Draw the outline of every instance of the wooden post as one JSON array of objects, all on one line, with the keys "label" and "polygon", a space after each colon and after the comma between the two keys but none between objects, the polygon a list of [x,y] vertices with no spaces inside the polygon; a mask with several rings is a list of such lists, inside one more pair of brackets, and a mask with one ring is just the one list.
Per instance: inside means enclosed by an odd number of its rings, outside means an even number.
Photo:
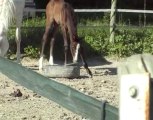
[{"label": "wooden post", "polygon": [[[144,28],[146,25],[146,13],[144,13]],[[144,10],[146,10],[146,0],[144,0]]]},{"label": "wooden post", "polygon": [[150,117],[149,113],[150,109],[150,79],[149,74],[145,73],[147,74],[133,74],[125,75],[121,76],[120,87],[120,120],[151,120]]},{"label": "wooden post", "polygon": [[152,115],[153,107],[153,61],[153,55],[147,54],[137,54],[139,55],[134,55],[121,62],[118,68],[118,74],[120,77],[120,112],[119,117],[120,115],[120,120],[153,120],[153,113]]},{"label": "wooden post", "polygon": [[114,43],[115,31],[115,27],[116,13],[116,8],[117,0],[112,0],[111,4],[111,8],[110,21],[110,42]]}]

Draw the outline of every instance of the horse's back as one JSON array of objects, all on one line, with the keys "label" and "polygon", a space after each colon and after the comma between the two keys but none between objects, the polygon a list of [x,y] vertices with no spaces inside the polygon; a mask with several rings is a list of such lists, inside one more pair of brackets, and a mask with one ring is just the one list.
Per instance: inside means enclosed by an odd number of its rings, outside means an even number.
[{"label": "horse's back", "polygon": [[77,23],[76,21],[76,18],[74,12],[74,10],[69,3],[65,2],[63,1],[65,0],[52,0],[47,4],[46,11],[46,16],[50,18],[47,19],[54,19],[57,24],[66,24],[67,20],[71,20],[70,19],[74,22],[73,23],[75,27]]},{"label": "horse's back", "polygon": [[49,17],[51,18],[49,19],[55,19],[56,22],[59,22],[60,21],[60,17],[63,5],[64,5],[64,0],[53,0],[49,1],[49,3],[47,4],[46,11],[46,16]]}]

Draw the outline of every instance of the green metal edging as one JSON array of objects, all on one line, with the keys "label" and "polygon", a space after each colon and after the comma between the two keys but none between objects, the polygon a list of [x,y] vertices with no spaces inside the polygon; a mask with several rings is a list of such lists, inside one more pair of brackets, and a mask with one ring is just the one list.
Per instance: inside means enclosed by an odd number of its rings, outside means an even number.
[{"label": "green metal edging", "polygon": [[92,120],[103,120],[102,117],[105,120],[118,120],[118,109],[108,104],[104,105],[103,107],[102,102],[92,97],[86,95],[70,87],[45,77],[27,68],[23,67],[20,65],[4,58],[0,57],[0,72],[4,74],[8,77],[13,80],[17,83],[51,100],[72,111],[73,112],[88,118]]}]

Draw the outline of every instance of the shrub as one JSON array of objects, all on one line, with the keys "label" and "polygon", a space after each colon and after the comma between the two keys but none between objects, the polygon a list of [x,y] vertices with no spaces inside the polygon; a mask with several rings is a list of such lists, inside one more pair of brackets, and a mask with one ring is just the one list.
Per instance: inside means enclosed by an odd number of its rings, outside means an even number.
[{"label": "shrub", "polygon": [[37,48],[35,48],[31,46],[26,46],[28,47],[24,48],[24,51],[26,55],[32,58],[38,58],[39,56],[39,51],[41,51]]},{"label": "shrub", "polygon": [[[109,36],[110,38],[109,31],[109,27],[82,27],[78,26],[78,31],[79,37],[83,38],[82,41],[83,44],[86,52],[88,56],[100,55],[101,56],[109,56],[126,57],[134,54],[149,53],[153,54],[153,29],[150,28],[146,29],[120,29],[116,31],[115,39],[115,43],[113,44],[109,42]],[[23,25],[31,28],[22,28],[21,34],[22,32],[21,52],[23,52],[28,55],[32,57],[38,57],[39,50],[41,46],[41,41],[44,31],[45,27],[45,22],[44,18],[35,18],[37,19],[25,20],[24,19]],[[57,53],[63,51],[63,42],[60,42],[61,44],[58,42],[63,39],[61,35],[57,35],[56,39],[60,40],[56,40],[55,47]],[[9,30],[8,37],[9,35],[10,44],[13,44],[15,37],[15,30],[14,28]],[[105,25],[108,19],[108,15],[105,16],[103,20]],[[11,51],[15,52],[15,47],[11,48],[13,49],[10,48]],[[90,23],[91,26],[91,22],[87,21],[86,20],[86,24]],[[42,27],[37,27],[39,26],[44,26]],[[12,46],[10,47],[14,46],[16,45],[10,45]],[[93,19],[92,22],[94,22]]]},{"label": "shrub", "polygon": [[108,41],[108,37],[107,30],[102,29],[102,30],[99,28],[87,28],[85,29],[79,29],[79,36],[83,37],[84,39],[84,45],[87,50],[87,52],[90,52],[87,54],[92,55],[96,54],[101,55],[107,55],[107,49]]}]

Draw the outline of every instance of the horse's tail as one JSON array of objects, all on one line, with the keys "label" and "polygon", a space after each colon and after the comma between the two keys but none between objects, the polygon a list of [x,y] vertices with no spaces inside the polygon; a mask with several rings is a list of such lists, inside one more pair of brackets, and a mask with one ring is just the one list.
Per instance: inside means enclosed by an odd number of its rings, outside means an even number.
[{"label": "horse's tail", "polygon": [[15,13],[15,6],[13,0],[3,0],[3,2],[0,8],[0,20],[1,22],[4,26],[5,30],[8,30],[8,28],[12,21],[14,17]]}]

